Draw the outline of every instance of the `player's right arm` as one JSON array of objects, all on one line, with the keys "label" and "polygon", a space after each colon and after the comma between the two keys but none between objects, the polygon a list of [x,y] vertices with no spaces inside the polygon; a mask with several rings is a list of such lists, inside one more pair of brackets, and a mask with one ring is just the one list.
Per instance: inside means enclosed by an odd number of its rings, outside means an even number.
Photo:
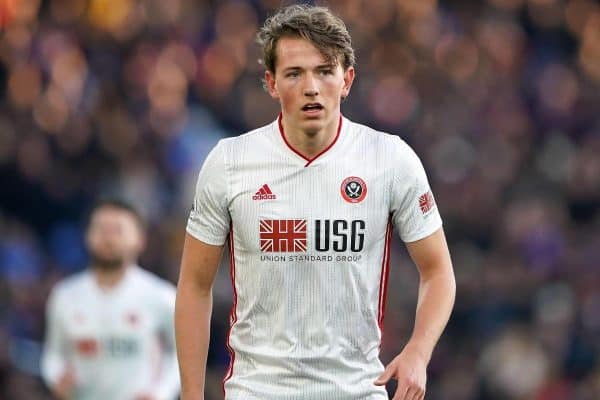
[{"label": "player's right arm", "polygon": [[197,239],[188,233],[185,238],[176,298],[175,313],[175,326],[176,344],[182,388],[181,393],[181,400],[203,400],[210,331],[210,323],[212,308],[212,288],[223,250],[223,245],[211,245]]},{"label": "player's right arm", "polygon": [[199,173],[193,204],[187,225],[175,306],[175,335],[181,382],[181,400],[203,400],[207,357],[209,342],[210,320],[212,309],[212,288],[225,242],[230,230],[230,216],[228,208],[229,190],[228,168],[222,143],[220,143],[208,155]]}]

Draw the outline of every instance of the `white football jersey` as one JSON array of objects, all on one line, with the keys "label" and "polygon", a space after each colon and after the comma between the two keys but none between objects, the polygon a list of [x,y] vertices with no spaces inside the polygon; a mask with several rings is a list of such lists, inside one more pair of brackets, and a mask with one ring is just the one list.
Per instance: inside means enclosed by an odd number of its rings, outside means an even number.
[{"label": "white football jersey", "polygon": [[106,291],[99,287],[92,272],[88,270],[77,274],[60,282],[53,288],[47,304],[47,331],[41,366],[44,379],[51,386],[55,385],[68,367],[74,371],[76,383],[74,399],[89,400],[133,400],[135,396],[143,393],[152,394],[157,399],[173,400],[179,392],[179,377],[174,342],[174,318],[175,286],[136,266],[130,266],[116,287]]},{"label": "white football jersey", "polygon": [[208,244],[221,245],[229,238],[234,299],[228,345],[231,355],[231,363],[224,382],[225,398],[233,400],[308,399],[313,400],[388,399],[385,388],[372,384],[384,369],[379,357],[392,231],[394,226],[406,243],[427,237],[441,227],[441,221],[422,164],[414,152],[399,137],[379,132],[341,117],[336,141],[315,158],[308,160],[290,146],[284,137],[280,120],[241,136],[220,141],[207,158],[200,172],[193,206],[186,230],[194,237]]}]

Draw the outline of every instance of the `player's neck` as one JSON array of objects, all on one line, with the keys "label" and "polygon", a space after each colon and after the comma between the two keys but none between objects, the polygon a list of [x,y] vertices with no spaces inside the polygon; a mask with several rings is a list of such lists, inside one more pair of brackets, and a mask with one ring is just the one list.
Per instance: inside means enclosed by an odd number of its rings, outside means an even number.
[{"label": "player's neck", "polygon": [[96,282],[101,289],[108,290],[113,288],[117,286],[123,279],[128,268],[125,264],[119,267],[114,269],[99,268],[92,266],[93,275],[94,275]]},{"label": "player's neck", "polygon": [[290,123],[283,117],[281,121],[285,138],[292,147],[306,158],[311,159],[319,154],[334,142],[337,136],[340,120],[339,115],[331,120],[333,121],[325,126],[321,130],[308,132]]}]

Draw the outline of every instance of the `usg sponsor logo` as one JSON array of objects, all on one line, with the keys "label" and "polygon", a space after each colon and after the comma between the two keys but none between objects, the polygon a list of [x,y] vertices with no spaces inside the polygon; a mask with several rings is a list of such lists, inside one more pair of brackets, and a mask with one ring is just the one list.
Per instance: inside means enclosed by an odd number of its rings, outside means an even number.
[{"label": "usg sponsor logo", "polygon": [[[332,220],[326,219],[312,221],[312,227],[309,227],[308,221],[303,219],[286,219],[284,220],[260,220],[259,229],[259,243],[261,251],[269,253],[286,252],[291,253],[306,252],[311,241],[316,251],[321,252],[361,252],[364,248],[366,224],[363,220],[349,220],[338,219]],[[312,229],[313,236],[308,235]]]}]

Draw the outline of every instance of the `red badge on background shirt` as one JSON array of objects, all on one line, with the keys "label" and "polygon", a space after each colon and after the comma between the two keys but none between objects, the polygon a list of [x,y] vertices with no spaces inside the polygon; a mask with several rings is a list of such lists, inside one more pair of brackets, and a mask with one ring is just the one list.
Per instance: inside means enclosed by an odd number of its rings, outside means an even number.
[{"label": "red badge on background shirt", "polygon": [[340,190],[342,196],[347,202],[354,203],[358,203],[362,201],[366,197],[367,191],[367,185],[361,178],[354,176],[344,179],[341,185]]},{"label": "red badge on background shirt", "polygon": [[435,205],[435,202],[432,194],[431,191],[429,191],[419,197],[419,206],[423,214],[425,214],[431,210]]},{"label": "red badge on background shirt", "polygon": [[128,324],[133,327],[137,326],[139,323],[139,315],[133,312],[129,312],[131,313],[126,314],[125,318]]}]

